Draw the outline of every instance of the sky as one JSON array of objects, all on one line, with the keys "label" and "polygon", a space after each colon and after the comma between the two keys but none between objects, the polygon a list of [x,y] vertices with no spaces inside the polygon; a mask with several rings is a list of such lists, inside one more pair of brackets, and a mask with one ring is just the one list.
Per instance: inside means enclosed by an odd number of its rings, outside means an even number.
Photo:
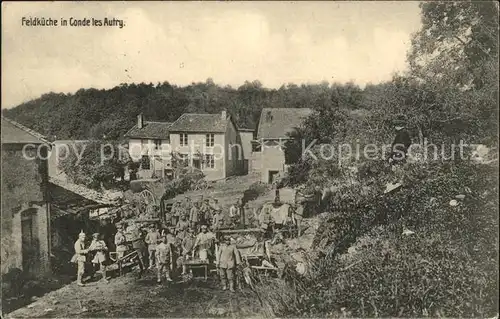
[{"label": "sky", "polygon": [[[73,93],[82,88],[111,88],[122,83],[156,83],[165,81],[182,86],[212,78],[215,83],[237,87],[247,81],[259,80],[265,87],[277,88],[286,83],[353,82],[362,86],[368,83],[379,83],[390,79],[395,72],[406,70],[406,53],[410,46],[411,34],[420,29],[419,2],[307,2],[31,2],[2,2],[2,108],[10,108],[49,92]],[[116,19],[124,20],[125,26],[60,26],[60,19]],[[59,19],[58,27],[22,26],[22,17]]]}]

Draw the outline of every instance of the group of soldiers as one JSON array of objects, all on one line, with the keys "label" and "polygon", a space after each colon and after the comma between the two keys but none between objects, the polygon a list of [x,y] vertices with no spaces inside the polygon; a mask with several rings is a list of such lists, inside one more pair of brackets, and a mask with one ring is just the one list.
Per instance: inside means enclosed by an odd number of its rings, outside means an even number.
[{"label": "group of soldiers", "polygon": [[245,223],[244,207],[241,199],[239,199],[229,208],[229,220],[227,219],[217,198],[213,198],[211,202],[209,198],[204,198],[201,196],[197,201],[193,201],[187,196],[184,201],[180,200],[176,200],[173,204],[171,211],[166,213],[165,220],[166,227],[174,227],[179,230],[189,227],[199,232],[201,225],[206,225],[215,230],[227,227],[231,227]]},{"label": "group of soldiers", "polygon": [[[234,243],[228,238],[220,238],[220,248],[216,259],[214,248],[217,241],[214,231],[227,225],[225,216],[217,199],[210,200],[201,198],[199,201],[193,202],[187,198],[184,202],[177,201],[165,218],[164,223],[145,224],[120,222],[116,224],[116,232],[114,236],[114,245],[116,249],[116,259],[120,260],[131,253],[135,252],[141,266],[151,269],[157,268],[157,282],[161,283],[163,278],[171,282],[173,273],[184,275],[188,274],[187,263],[195,260],[210,262],[217,260],[223,288],[234,290],[233,268],[240,264],[241,260]],[[89,246],[86,242],[86,234],[82,231],[74,245],[75,253],[72,262],[77,263],[77,284],[83,287],[83,276],[89,260],[94,269],[99,269],[102,274],[102,280],[108,282],[107,270],[109,262],[109,251],[113,243],[106,244],[101,234],[95,233]],[[230,224],[239,223],[243,215],[242,210],[241,200],[237,200],[229,209]],[[93,274],[98,272],[93,270]]]}]

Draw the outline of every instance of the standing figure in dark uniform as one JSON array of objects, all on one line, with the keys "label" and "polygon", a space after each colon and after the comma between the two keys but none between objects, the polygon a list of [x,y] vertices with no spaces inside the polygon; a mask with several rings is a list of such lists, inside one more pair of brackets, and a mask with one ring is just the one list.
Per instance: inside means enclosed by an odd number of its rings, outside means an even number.
[{"label": "standing figure in dark uniform", "polygon": [[403,163],[406,159],[407,152],[411,144],[411,138],[409,132],[405,128],[403,124],[397,124],[395,127],[396,131],[396,135],[391,147],[391,155],[389,160],[391,164]]}]

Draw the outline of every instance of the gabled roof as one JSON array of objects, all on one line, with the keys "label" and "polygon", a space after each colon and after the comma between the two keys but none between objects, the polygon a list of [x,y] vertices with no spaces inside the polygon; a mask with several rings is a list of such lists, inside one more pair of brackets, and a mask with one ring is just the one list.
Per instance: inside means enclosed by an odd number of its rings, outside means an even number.
[{"label": "gabled roof", "polygon": [[81,185],[75,184],[66,180],[61,179],[52,177],[49,177],[49,181],[50,183],[65,189],[97,204],[112,205],[116,204],[117,198],[97,191],[93,190]]},{"label": "gabled roof", "polygon": [[51,143],[42,135],[12,120],[7,118],[2,115],[1,120],[1,144],[47,144],[51,145]]},{"label": "gabled roof", "polygon": [[170,128],[170,132],[191,132],[214,133],[222,133],[226,132],[227,125],[229,120],[229,118],[224,119],[220,113],[216,114],[199,114],[185,113],[175,121]]},{"label": "gabled roof", "polygon": [[133,127],[124,135],[125,137],[134,138],[159,139],[169,139],[169,134],[170,128],[172,124],[171,122],[164,122],[144,121],[144,124],[142,128],[138,128],[137,124]]},{"label": "gabled roof", "polygon": [[292,131],[301,125],[305,118],[307,118],[312,112],[312,110],[308,108],[264,108],[262,111],[258,126],[258,130],[257,139],[264,138],[272,139],[287,138],[287,133]]}]

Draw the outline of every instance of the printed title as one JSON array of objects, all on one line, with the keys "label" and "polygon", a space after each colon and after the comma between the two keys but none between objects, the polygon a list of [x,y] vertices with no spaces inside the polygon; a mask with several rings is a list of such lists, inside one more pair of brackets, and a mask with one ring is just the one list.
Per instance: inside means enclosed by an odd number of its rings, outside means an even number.
[{"label": "printed title", "polygon": [[106,18],[102,19],[90,18],[77,19],[72,17],[68,19],[64,18],[56,19],[52,18],[26,17],[22,17],[21,22],[22,26],[31,27],[68,27],[66,26],[75,27],[116,27],[123,28],[125,25],[124,20],[119,19],[115,18]]}]

